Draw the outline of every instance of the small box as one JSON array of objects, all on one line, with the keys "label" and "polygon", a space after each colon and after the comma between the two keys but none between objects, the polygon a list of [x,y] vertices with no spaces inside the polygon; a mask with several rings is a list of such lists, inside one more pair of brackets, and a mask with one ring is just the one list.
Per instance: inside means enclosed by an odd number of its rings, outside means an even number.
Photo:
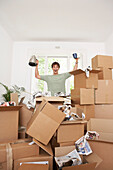
[{"label": "small box", "polygon": [[87,88],[89,89],[94,88],[92,89],[97,88],[98,88],[98,72],[99,74],[100,70],[93,70],[89,71],[89,77],[87,77],[85,71],[84,71],[80,69],[70,72],[70,74],[74,75],[74,89],[83,88]]},{"label": "small box", "polygon": [[65,121],[61,123],[57,131],[57,142],[60,143],[70,142],[74,142],[80,138],[84,135],[84,125],[87,121]]},{"label": "small box", "polygon": [[101,72],[98,73],[98,79],[101,80],[112,80],[112,69],[106,68],[101,68]]},{"label": "small box", "polygon": [[58,128],[60,124],[64,119],[66,115],[55,107],[49,103],[45,100],[43,100],[30,120],[27,126],[27,128],[26,133],[31,136],[33,137],[42,143],[46,145],[47,145],[54,134],[55,132]]},{"label": "small box", "polygon": [[95,104],[112,104],[113,102],[113,80],[98,80],[98,89],[95,90]]},{"label": "small box", "polygon": [[96,55],[96,56],[92,58],[92,67],[93,69],[102,68],[113,68],[113,60],[112,56],[98,55]]},{"label": "small box", "polygon": [[94,89],[90,89],[80,88],[81,89],[77,89],[71,90],[71,95],[72,105],[74,103],[75,104],[85,105],[89,104],[87,105],[92,104],[94,104]]},{"label": "small box", "polygon": [[21,107],[22,106],[1,106],[0,109],[0,143],[8,142],[13,141],[18,139],[18,121],[19,111]]},{"label": "small box", "polygon": [[65,101],[63,97],[58,97],[52,96],[50,97],[37,97],[36,100],[36,108],[39,106],[43,99],[47,101],[51,104],[58,108],[59,105],[63,105],[64,101]]},{"label": "small box", "polygon": [[17,106],[18,104],[18,93],[11,93],[10,96],[10,100],[16,103]]}]

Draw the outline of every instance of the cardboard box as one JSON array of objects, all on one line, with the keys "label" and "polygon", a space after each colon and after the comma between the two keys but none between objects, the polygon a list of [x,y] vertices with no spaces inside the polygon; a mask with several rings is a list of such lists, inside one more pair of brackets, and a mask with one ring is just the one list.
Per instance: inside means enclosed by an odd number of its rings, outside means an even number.
[{"label": "cardboard box", "polygon": [[90,89],[80,88],[81,89],[77,89],[71,90],[71,98],[72,104],[77,104],[86,105],[89,104],[87,105],[91,104],[94,104],[94,89]]},{"label": "cardboard box", "polygon": [[59,143],[60,147],[65,146],[75,146],[75,142],[67,142],[63,143]]},{"label": "cardboard box", "polygon": [[97,170],[108,170],[106,169],[111,170],[113,169],[113,143],[109,142],[99,141],[95,141],[91,140],[93,141],[88,141],[90,145],[90,146],[93,151],[94,152],[103,160],[96,169]]},{"label": "cardboard box", "polygon": [[46,101],[44,99],[38,108],[35,113],[32,117],[28,124],[26,133],[31,136],[33,137],[42,143],[46,145],[47,145],[57,129],[62,121],[63,121],[66,115],[62,112]]},{"label": "cardboard box", "polygon": [[0,143],[5,142],[14,141],[12,140],[17,140],[18,138],[18,124],[19,108],[20,110],[21,106],[1,106],[0,109]]},{"label": "cardboard box", "polygon": [[48,161],[49,163],[49,170],[53,170],[53,157],[49,155],[45,152],[41,152],[39,156],[35,157],[31,157],[19,159],[14,161],[14,170],[18,170],[19,166],[20,168],[20,163],[27,162],[35,162],[44,161]]},{"label": "cardboard box", "polygon": [[101,72],[98,73],[98,79],[101,80],[112,80],[112,69],[106,68],[101,68]]},{"label": "cardboard box", "polygon": [[94,118],[95,116],[95,105],[81,105],[83,106],[75,104],[74,106],[77,108],[79,108],[83,109],[83,113],[85,114],[85,120],[87,120],[87,122],[90,118]]},{"label": "cardboard box", "polygon": [[36,100],[36,110],[38,106],[39,106],[43,99],[47,101],[53,105],[58,108],[59,105],[63,105],[64,101],[65,101],[63,97],[58,97],[53,96],[49,97],[37,97]]},{"label": "cardboard box", "polygon": [[113,119],[103,119],[91,118],[87,124],[87,131],[94,131],[98,132],[100,136],[99,137],[98,141],[100,141],[113,142]]},{"label": "cardboard box", "polygon": [[103,67],[101,68],[113,68],[113,60],[112,56],[96,55],[93,59],[92,57],[92,68],[94,69]]},{"label": "cardboard box", "polygon": [[86,75],[85,71],[84,71],[80,69],[70,72],[70,74],[74,75],[74,89],[83,88],[89,88],[87,89],[94,88],[92,89],[97,88],[98,88],[98,73],[101,71],[97,70],[93,70],[89,72],[89,77],[86,77]]},{"label": "cardboard box", "polygon": [[98,89],[95,90],[95,104],[112,104],[113,102],[113,80],[98,80]]},{"label": "cardboard box", "polygon": [[[85,157],[86,161],[89,163],[79,165],[64,167],[63,166],[62,170],[87,170],[85,169],[90,170],[94,170],[96,166],[97,162],[98,164],[99,165],[102,160],[97,156],[96,157],[94,153],[94,155],[92,154],[88,156],[88,161],[87,161],[87,157]],[[59,147],[55,148],[55,156],[57,157],[66,155],[75,149],[75,146],[68,146],[64,147]]]},{"label": "cardboard box", "polygon": [[15,102],[17,106],[18,104],[18,93],[11,93],[10,96],[10,100]]},{"label": "cardboard box", "polygon": [[[19,143],[13,144],[15,143],[5,144],[0,144],[0,163],[5,162],[7,162],[7,149],[9,149],[11,150],[12,154],[12,159],[14,160],[26,157],[34,156],[38,156],[39,154],[39,146],[35,145],[37,144],[29,145],[28,141],[27,143],[23,142],[25,143]],[[6,146],[9,145],[10,145],[9,148]]]},{"label": "cardboard box", "polygon": [[95,105],[95,118],[109,119],[113,119],[113,105],[111,104],[108,105],[108,104],[104,105]]},{"label": "cardboard box", "polygon": [[88,121],[64,121],[59,127],[57,131],[57,142],[60,143],[70,142],[74,142],[84,135],[84,124]]},{"label": "cardboard box", "polygon": [[4,163],[0,163],[0,170],[7,170],[7,163],[6,162]]},{"label": "cardboard box", "polygon": [[32,109],[28,109],[25,104],[21,103],[19,104],[22,106],[19,112],[19,125],[22,126],[27,127],[27,125],[31,118],[33,114],[34,110],[35,109],[30,108]]}]

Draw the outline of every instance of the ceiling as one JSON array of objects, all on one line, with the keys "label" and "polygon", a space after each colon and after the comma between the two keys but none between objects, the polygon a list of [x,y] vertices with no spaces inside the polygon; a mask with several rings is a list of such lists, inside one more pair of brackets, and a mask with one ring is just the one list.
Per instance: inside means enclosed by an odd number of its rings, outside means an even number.
[{"label": "ceiling", "polygon": [[89,42],[103,42],[112,34],[113,30],[113,0],[0,0],[0,24],[8,33],[14,41],[68,41]]}]

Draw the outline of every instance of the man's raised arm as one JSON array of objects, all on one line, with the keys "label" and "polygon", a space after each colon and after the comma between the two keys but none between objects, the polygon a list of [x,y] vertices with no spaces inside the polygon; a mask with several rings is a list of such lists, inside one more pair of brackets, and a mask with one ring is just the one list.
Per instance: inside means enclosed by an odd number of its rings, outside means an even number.
[{"label": "man's raised arm", "polygon": [[40,79],[39,70],[38,72],[38,67],[39,61],[38,60],[36,61],[37,65],[35,69],[35,78]]}]

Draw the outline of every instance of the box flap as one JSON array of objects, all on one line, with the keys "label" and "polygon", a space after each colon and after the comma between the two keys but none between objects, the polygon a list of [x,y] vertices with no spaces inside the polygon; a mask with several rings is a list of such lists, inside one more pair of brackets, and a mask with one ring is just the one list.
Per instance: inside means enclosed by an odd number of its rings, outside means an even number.
[{"label": "box flap", "polygon": [[79,69],[77,70],[76,70],[69,72],[69,73],[73,75],[77,75],[80,74],[85,73],[83,70]]},{"label": "box flap", "polygon": [[64,102],[65,101],[63,97],[58,97],[52,96],[50,97],[38,97],[36,98],[36,102],[38,102],[39,101],[40,103],[43,99],[49,102]]},{"label": "box flap", "polygon": [[23,106],[0,106],[0,111],[17,111]]},{"label": "box flap", "polygon": [[47,143],[49,144],[45,146],[45,145],[41,143],[37,140],[33,138],[33,141],[45,151],[50,155],[53,156],[53,153],[50,143]]},{"label": "box flap", "polygon": [[55,150],[55,157],[58,157],[66,155],[71,152],[75,149],[75,146],[64,146],[62,147],[56,147]]},{"label": "box flap", "polygon": [[96,162],[96,164],[97,162],[96,167],[102,162],[102,159],[95,153],[93,153],[87,156],[85,156],[85,160],[89,163],[93,163]]},{"label": "box flap", "polygon": [[22,104],[25,98],[26,97],[22,97],[19,103],[19,105]]}]

